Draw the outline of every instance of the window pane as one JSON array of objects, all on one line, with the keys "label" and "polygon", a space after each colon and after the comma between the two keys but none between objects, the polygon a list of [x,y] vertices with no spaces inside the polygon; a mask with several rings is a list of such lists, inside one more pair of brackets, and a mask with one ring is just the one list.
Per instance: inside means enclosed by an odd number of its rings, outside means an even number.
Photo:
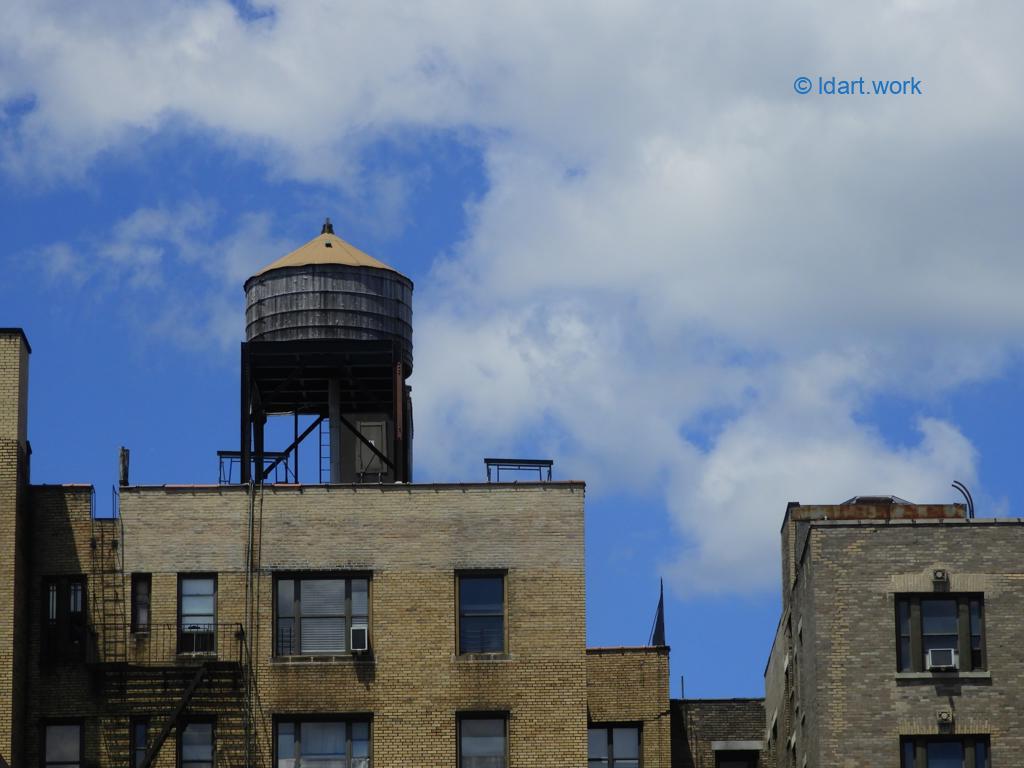
[{"label": "window pane", "polygon": [[82,607],[83,585],[79,583],[72,583],[70,586],[70,594],[69,609],[71,613],[82,613]]},{"label": "window pane", "polygon": [[903,739],[902,759],[901,768],[915,768],[915,742],[911,739]]},{"label": "window pane", "polygon": [[355,617],[364,617],[368,616],[368,580],[364,579],[356,579],[352,581],[352,615]]},{"label": "window pane", "polygon": [[212,617],[214,613],[214,598],[211,596],[182,596],[181,610],[182,616],[203,616]]},{"label": "window pane", "polygon": [[969,606],[970,620],[971,646],[971,667],[975,669],[979,669],[983,667],[982,648],[982,612],[983,608],[981,599],[974,598],[970,600]]},{"label": "window pane", "polygon": [[51,622],[55,622],[57,617],[57,584],[49,584],[47,588],[48,596],[48,618]]},{"label": "window pane", "polygon": [[149,576],[140,576],[133,578],[133,624],[136,629],[143,628],[148,628],[149,622],[150,592],[151,585]]},{"label": "window pane", "polygon": [[144,761],[147,753],[148,741],[148,723],[135,723],[132,728],[133,767],[138,768]]},{"label": "window pane", "polygon": [[213,751],[213,725],[209,723],[191,723],[186,726],[182,735],[181,752],[183,761],[208,763],[212,761]]},{"label": "window pane", "polygon": [[351,725],[351,730],[353,766],[357,765],[357,759],[366,759],[367,766],[370,752],[369,728],[369,724],[365,722],[358,722]]},{"label": "window pane", "polygon": [[186,578],[181,580],[181,592],[182,596],[195,595],[215,595],[214,578]]},{"label": "window pane", "polygon": [[988,753],[988,743],[980,739],[975,746],[975,768],[989,768]]},{"label": "window pane", "polygon": [[464,765],[483,766],[503,766],[505,753],[505,721],[501,719],[474,719],[462,719],[460,753],[463,758],[483,758],[500,759],[501,763],[494,763],[487,761],[479,761],[468,763],[464,761]]},{"label": "window pane", "polygon": [[277,727],[277,768],[292,768],[295,764],[295,727],[293,723],[280,723]]},{"label": "window pane", "polygon": [[290,618],[282,618],[278,620],[277,629],[277,648],[276,653],[279,655],[287,655],[295,653],[294,619]]},{"label": "window pane", "polygon": [[955,599],[923,599],[921,603],[922,623],[922,631],[924,635],[957,635],[957,603]]},{"label": "window pane", "polygon": [[302,618],[301,623],[301,652],[310,654],[344,652],[346,648],[345,632],[346,628],[345,618]]},{"label": "window pane", "polygon": [[463,616],[460,621],[460,653],[477,653],[500,652],[504,650],[504,620],[502,616],[488,617],[475,617]]},{"label": "window pane", "polygon": [[303,723],[301,727],[300,744],[302,764],[314,764],[319,768],[346,768],[346,723]]},{"label": "window pane", "polygon": [[975,598],[970,600],[970,630],[972,635],[981,635],[982,609],[982,605],[981,600]]},{"label": "window pane", "polygon": [[909,600],[903,599],[897,601],[897,624],[898,646],[898,671],[910,671],[912,667],[912,661],[910,653],[910,638],[911,632],[910,609]]},{"label": "window pane", "polygon": [[639,757],[639,734],[638,729],[634,728],[613,728],[612,749],[613,755],[617,765],[620,758],[630,758],[635,759]]},{"label": "window pane", "polygon": [[279,617],[290,616],[294,616],[294,582],[290,579],[283,579],[278,581],[277,588],[277,613]]},{"label": "window pane", "polygon": [[927,760],[928,768],[963,768],[963,747],[961,743],[956,741],[932,741],[927,744]]},{"label": "window pane", "polygon": [[504,581],[502,577],[470,577],[462,576],[460,580],[460,609],[463,614],[486,614],[503,613],[504,597]]},{"label": "window pane", "polygon": [[45,742],[45,756],[46,762],[62,762],[77,763],[80,759],[80,725],[54,725],[46,727]]},{"label": "window pane", "polygon": [[588,732],[588,755],[590,759],[602,759],[608,757],[608,733],[606,728],[591,728]]},{"label": "window pane", "polygon": [[[191,652],[212,650],[212,632],[215,621],[215,580],[211,577],[199,577],[197,578],[183,578],[180,582],[181,595],[180,606],[180,623],[183,634],[181,641],[181,650]],[[208,640],[205,636],[199,645],[195,633],[210,633]],[[184,638],[186,634],[190,635],[188,639]]]},{"label": "window pane", "polygon": [[901,638],[899,646],[899,671],[905,672],[912,670],[912,665],[910,645],[910,638]]},{"label": "window pane", "polygon": [[345,580],[325,580],[307,580],[302,582],[300,595],[302,616],[340,616],[345,614]]}]

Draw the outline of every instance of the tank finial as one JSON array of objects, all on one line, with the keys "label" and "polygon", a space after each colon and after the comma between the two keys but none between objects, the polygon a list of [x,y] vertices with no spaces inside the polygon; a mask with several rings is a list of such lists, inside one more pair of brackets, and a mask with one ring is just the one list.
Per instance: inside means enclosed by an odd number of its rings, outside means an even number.
[{"label": "tank finial", "polygon": [[321,234],[334,234],[333,226],[329,217],[327,217],[322,227]]}]

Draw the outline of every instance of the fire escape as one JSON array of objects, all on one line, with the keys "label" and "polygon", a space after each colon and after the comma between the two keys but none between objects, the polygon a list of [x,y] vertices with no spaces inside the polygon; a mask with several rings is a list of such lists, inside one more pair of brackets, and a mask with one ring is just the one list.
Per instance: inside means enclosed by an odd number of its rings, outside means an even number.
[{"label": "fire escape", "polygon": [[[131,628],[130,598],[123,566],[123,531],[120,516],[92,520],[90,646],[87,657],[100,707],[102,765],[114,768],[147,768],[156,763],[170,735],[176,733],[188,717],[216,716],[217,748],[215,766],[253,765],[253,733],[248,691],[249,652],[242,624],[218,624],[189,627],[150,621],[147,627]],[[149,724],[145,757],[133,756],[132,729],[139,721]]]}]

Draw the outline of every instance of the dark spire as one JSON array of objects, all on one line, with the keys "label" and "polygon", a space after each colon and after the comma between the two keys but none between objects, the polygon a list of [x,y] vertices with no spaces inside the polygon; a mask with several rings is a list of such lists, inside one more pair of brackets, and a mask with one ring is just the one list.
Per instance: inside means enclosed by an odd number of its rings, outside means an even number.
[{"label": "dark spire", "polygon": [[659,580],[659,600],[649,642],[650,646],[666,646],[664,618],[664,605],[663,580]]},{"label": "dark spire", "polygon": [[321,231],[321,234],[334,234],[333,226],[329,217],[326,218]]}]

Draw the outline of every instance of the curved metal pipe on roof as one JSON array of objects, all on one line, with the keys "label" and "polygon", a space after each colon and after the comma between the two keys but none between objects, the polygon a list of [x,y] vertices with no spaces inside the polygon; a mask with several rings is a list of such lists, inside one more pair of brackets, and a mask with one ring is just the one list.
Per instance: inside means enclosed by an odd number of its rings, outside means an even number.
[{"label": "curved metal pipe on roof", "polygon": [[959,491],[966,501],[967,506],[968,518],[971,519],[975,518],[975,509],[972,495],[966,485],[959,481],[954,481],[951,486]]}]

